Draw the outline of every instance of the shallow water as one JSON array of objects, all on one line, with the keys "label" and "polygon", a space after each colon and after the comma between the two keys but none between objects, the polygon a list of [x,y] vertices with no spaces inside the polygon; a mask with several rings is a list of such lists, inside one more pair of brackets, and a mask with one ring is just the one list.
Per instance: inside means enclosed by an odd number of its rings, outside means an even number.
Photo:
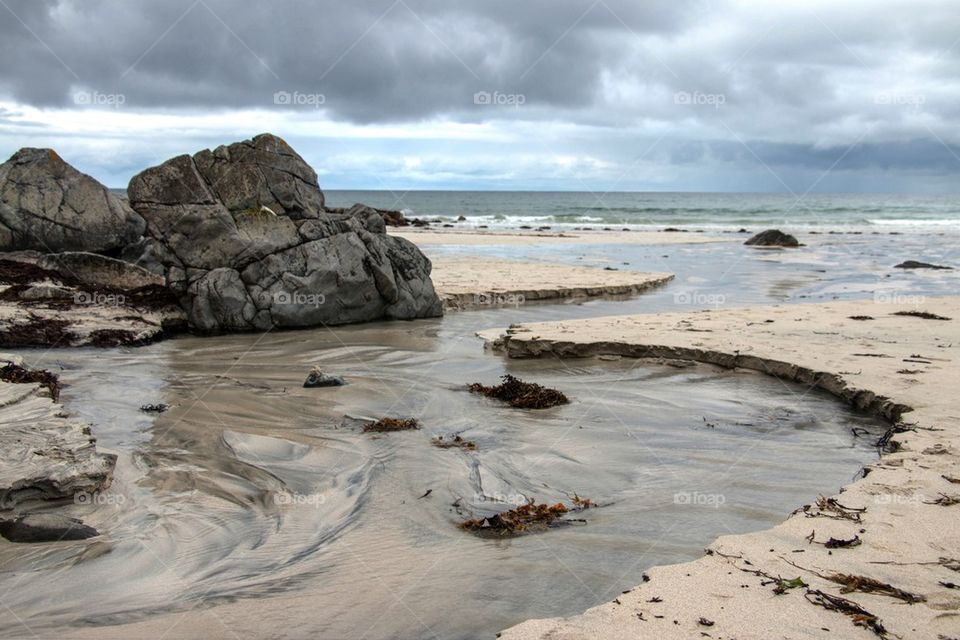
[{"label": "shallow water", "polygon": [[[479,637],[530,617],[565,615],[613,598],[652,565],[688,560],[718,535],[766,528],[820,491],[833,492],[877,454],[866,439],[851,436],[852,426],[883,430],[876,421],[857,415],[821,393],[761,376],[700,366],[680,368],[636,360],[508,361],[484,352],[472,331],[502,323],[510,310],[455,314],[441,320],[204,339],[188,337],[141,349],[108,351],[76,350],[55,354],[67,384],[62,397],[69,411],[95,424],[102,447],[120,454],[115,486],[93,503],[69,506],[73,512],[107,533],[102,541],[28,547],[0,545],[3,601],[36,632],[83,624],[134,621],[151,614],[240,599],[290,593],[309,592],[317,610],[289,612],[318,637]],[[578,514],[588,522],[512,540],[484,540],[457,529],[456,522],[525,501],[568,501],[577,493],[605,506]],[[465,392],[469,381],[493,382],[506,371],[562,389],[573,399],[572,405],[541,411],[519,411]],[[344,417],[417,416],[424,425],[420,431],[371,436],[342,423]],[[351,380],[343,389],[302,389],[303,375],[317,362]],[[478,443],[477,453],[431,447],[431,436],[456,433]],[[142,403],[171,404],[171,409],[155,419],[137,410]],[[0,616],[4,636],[24,632],[15,619]]]},{"label": "shallow water", "polygon": [[[242,625],[257,625],[257,611],[286,620],[288,634],[328,638],[485,637],[526,618],[568,615],[613,598],[653,565],[690,560],[719,535],[768,528],[818,493],[833,493],[876,456],[871,437],[853,438],[854,426],[880,434],[883,424],[855,413],[824,393],[756,374],[701,367],[677,368],[645,360],[507,360],[484,351],[474,331],[517,322],[628,313],[854,298],[870,301],[910,295],[920,307],[925,296],[956,292],[958,272],[904,272],[890,267],[904,258],[944,261],[954,246],[930,236],[812,236],[802,238],[812,246],[790,252],[749,250],[736,243],[647,247],[632,245],[473,247],[469,252],[487,255],[677,273],[674,283],[640,297],[474,310],[432,320],[211,338],[185,337],[141,349],[24,352],[36,365],[62,369],[66,410],[93,424],[101,446],[120,455],[113,489],[90,502],[67,508],[107,534],[92,542],[30,546],[0,545],[0,636],[23,636],[22,620],[43,636],[77,625],[121,623],[233,601],[252,604]],[[479,539],[456,528],[457,522],[526,501],[569,502],[575,493],[604,505],[577,515],[588,522],[511,540]],[[559,388],[573,398],[571,405],[540,411],[518,411],[464,391],[471,381],[494,382],[506,372]],[[423,430],[385,435],[363,434],[343,416],[372,417],[419,417]],[[302,389],[303,377],[316,364],[351,381],[341,389]],[[431,437],[456,433],[477,442],[478,452],[431,447]],[[139,405],[163,402],[172,408],[158,417],[139,412]],[[458,248],[430,248],[431,253],[457,253]]]}]

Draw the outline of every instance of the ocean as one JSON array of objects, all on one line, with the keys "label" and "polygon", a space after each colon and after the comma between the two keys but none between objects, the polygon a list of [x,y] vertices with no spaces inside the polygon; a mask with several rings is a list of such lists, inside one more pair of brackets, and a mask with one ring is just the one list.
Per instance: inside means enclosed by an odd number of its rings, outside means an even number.
[{"label": "ocean", "polygon": [[550,226],[559,229],[588,226],[599,228],[606,226],[645,230],[673,227],[710,230],[736,230],[742,227],[754,229],[778,227],[800,231],[894,231],[924,233],[960,233],[960,195],[848,194],[813,194],[805,195],[750,193],[555,192],[326,190],[327,206],[349,206],[358,202],[381,208],[402,210],[406,215],[452,222],[462,215],[467,226],[488,225],[491,229],[523,226]]}]

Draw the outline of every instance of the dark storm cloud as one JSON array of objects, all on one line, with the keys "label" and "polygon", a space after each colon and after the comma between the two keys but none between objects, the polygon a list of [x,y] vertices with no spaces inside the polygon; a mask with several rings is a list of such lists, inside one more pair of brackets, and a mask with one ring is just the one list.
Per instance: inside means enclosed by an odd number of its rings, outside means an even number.
[{"label": "dark storm cloud", "polygon": [[[943,178],[958,174],[960,135],[960,16],[951,0],[857,0],[784,3],[755,0],[483,0],[407,0],[242,2],[238,0],[0,0],[0,100],[15,110],[0,113],[0,126],[10,146],[30,141],[32,132],[50,126],[49,145],[73,136],[66,115],[36,125],[15,114],[16,108],[115,106],[95,101],[123,99],[123,114],[144,114],[134,125],[143,141],[157,114],[176,113],[186,118],[175,139],[197,136],[210,145],[220,138],[191,127],[189,119],[253,109],[268,110],[296,144],[309,122],[332,122],[356,132],[352,125],[400,124],[405,142],[383,138],[368,154],[444,155],[448,163],[464,152],[502,154],[502,164],[527,162],[531,179],[539,169],[525,155],[587,157],[616,181],[641,149],[656,145],[649,158],[679,168],[737,165],[747,175],[773,167],[788,180],[791,167],[812,183],[823,170],[874,175],[882,187],[889,172],[910,168]],[[433,136],[406,135],[424,123],[486,124],[489,140],[456,138],[446,147]],[[93,145],[89,129],[75,140],[95,171],[106,133]],[[350,162],[331,141],[310,147],[322,162],[333,148],[340,162]],[[113,130],[115,144],[122,145],[126,130]],[[173,142],[157,140],[164,153]],[[359,149],[359,134],[348,144]]]},{"label": "dark storm cloud", "polygon": [[6,0],[0,30],[0,62],[5,86],[17,100],[40,105],[70,105],[75,88],[124,93],[129,106],[272,107],[274,91],[321,92],[326,99],[324,106],[338,117],[358,121],[403,120],[470,108],[476,91],[526,91],[529,100],[570,105],[590,103],[600,72],[615,60],[625,41],[644,33],[672,33],[696,18],[696,4],[683,6],[667,1],[637,3],[621,0],[587,3],[547,1],[428,2],[415,0],[352,2],[323,2],[300,0],[254,3],[225,0],[181,0],[165,2],[125,2],[101,0],[65,0],[49,3]]}]

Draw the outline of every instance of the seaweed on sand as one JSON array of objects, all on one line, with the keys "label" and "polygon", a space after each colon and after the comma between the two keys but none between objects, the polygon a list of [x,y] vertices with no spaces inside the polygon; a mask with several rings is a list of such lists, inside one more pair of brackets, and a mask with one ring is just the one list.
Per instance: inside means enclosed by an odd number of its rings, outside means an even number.
[{"label": "seaweed on sand", "polygon": [[842,597],[831,595],[819,590],[808,589],[805,595],[806,599],[812,603],[821,606],[830,611],[836,611],[851,617],[854,625],[868,629],[881,638],[888,638],[888,632],[878,617],[861,607],[857,603]]},{"label": "seaweed on sand", "polygon": [[11,383],[38,383],[49,390],[52,399],[56,402],[59,398],[60,386],[58,376],[46,370],[30,370],[15,364],[11,363],[0,368],[0,380]]},{"label": "seaweed on sand", "polygon": [[893,313],[893,315],[900,316],[916,317],[924,319],[948,321],[951,318],[924,311],[900,311]]},{"label": "seaweed on sand", "polygon": [[477,393],[506,402],[515,408],[546,408],[569,403],[569,399],[560,391],[544,387],[538,384],[525,382],[509,374],[501,377],[502,383],[494,386],[488,386],[478,383],[469,384],[470,392]]},{"label": "seaweed on sand", "polygon": [[419,429],[419,421],[414,418],[393,418],[385,417],[364,426],[362,430],[365,433],[373,432],[380,433]]},{"label": "seaweed on sand", "polygon": [[453,438],[446,438],[441,435],[436,437],[432,441],[433,445],[440,448],[459,448],[472,451],[477,449],[477,445],[474,441],[466,440],[459,435],[454,435]]},{"label": "seaweed on sand", "polygon": [[543,531],[551,527],[569,524],[575,521],[562,519],[567,514],[595,506],[591,500],[575,497],[573,506],[569,507],[559,502],[553,505],[539,504],[532,499],[527,503],[506,511],[491,516],[467,520],[458,524],[459,528],[484,536],[516,536],[528,533]]}]

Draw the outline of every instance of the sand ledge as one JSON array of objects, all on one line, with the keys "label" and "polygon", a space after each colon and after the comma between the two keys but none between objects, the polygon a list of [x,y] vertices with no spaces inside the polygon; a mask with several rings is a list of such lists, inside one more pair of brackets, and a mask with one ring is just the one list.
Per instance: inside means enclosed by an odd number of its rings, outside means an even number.
[{"label": "sand ledge", "polygon": [[[960,592],[945,585],[959,582],[960,506],[936,504],[945,496],[960,496],[960,485],[948,480],[960,477],[960,404],[953,392],[960,377],[954,358],[960,345],[960,297],[928,299],[922,309],[956,319],[947,322],[892,315],[912,306],[851,302],[599,318],[578,321],[535,323],[480,334],[511,357],[612,355],[694,360],[730,367],[749,368],[828,391],[861,408],[881,415],[907,429],[891,438],[898,450],[867,466],[864,477],[841,489],[835,498],[844,506],[866,510],[850,519],[813,506],[767,531],[718,538],[700,560],[650,569],[645,576],[650,580],[613,600],[572,617],[528,621],[504,631],[502,638],[688,638],[707,633],[713,638],[880,637],[927,638],[953,637],[960,628]],[[917,595],[925,601],[911,604],[877,593],[841,592],[843,586],[822,577],[840,573],[871,578]],[[868,629],[870,619],[843,614],[814,604],[815,591],[847,599],[873,615],[888,635]],[[789,580],[799,577],[809,586],[775,596],[770,576]],[[858,535],[862,545],[830,550],[821,544],[831,538],[848,540]],[[849,318],[867,312],[874,318],[865,322]]]}]

